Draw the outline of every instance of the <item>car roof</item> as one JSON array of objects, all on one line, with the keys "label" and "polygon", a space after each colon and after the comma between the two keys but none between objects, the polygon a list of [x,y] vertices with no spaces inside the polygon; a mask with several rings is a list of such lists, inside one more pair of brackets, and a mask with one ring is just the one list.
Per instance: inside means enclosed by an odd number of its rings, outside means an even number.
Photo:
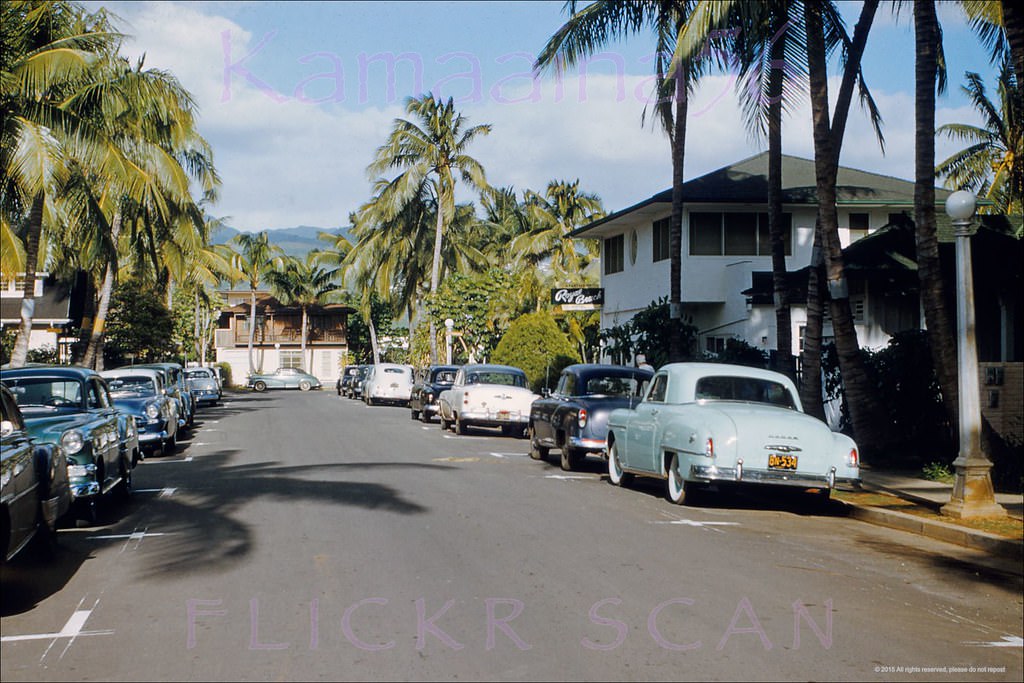
[{"label": "car roof", "polygon": [[494,371],[511,372],[525,374],[523,370],[517,367],[497,364],[467,364],[461,368],[467,373],[483,371]]},{"label": "car roof", "polygon": [[155,377],[159,376],[159,371],[153,368],[138,366],[130,366],[101,371],[99,374],[104,377],[116,377],[134,375]]},{"label": "car roof", "polygon": [[17,368],[0,370],[0,376],[5,377],[17,377],[50,376],[65,377],[83,379],[93,376],[100,376],[95,370],[79,366],[49,365],[41,365],[43,364]]}]

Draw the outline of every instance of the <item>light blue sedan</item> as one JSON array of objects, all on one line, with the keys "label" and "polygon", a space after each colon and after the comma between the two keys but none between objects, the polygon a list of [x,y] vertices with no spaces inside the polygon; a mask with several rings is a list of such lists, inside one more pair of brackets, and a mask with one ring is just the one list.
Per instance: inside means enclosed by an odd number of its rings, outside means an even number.
[{"label": "light blue sedan", "polygon": [[297,389],[304,391],[321,388],[321,383],[316,377],[296,368],[279,368],[274,373],[249,375],[247,386],[257,392],[262,392],[268,389]]},{"label": "light blue sedan", "polygon": [[610,414],[608,432],[608,467],[610,483],[620,486],[636,475],[665,479],[668,500],[682,505],[694,490],[715,482],[782,486],[816,490],[823,502],[837,484],[859,481],[859,458],[856,443],[845,435],[831,431],[824,422],[803,413],[795,384],[785,375],[765,370],[734,365],[705,363],[674,363],[658,369],[642,401],[634,409],[617,409]]}]

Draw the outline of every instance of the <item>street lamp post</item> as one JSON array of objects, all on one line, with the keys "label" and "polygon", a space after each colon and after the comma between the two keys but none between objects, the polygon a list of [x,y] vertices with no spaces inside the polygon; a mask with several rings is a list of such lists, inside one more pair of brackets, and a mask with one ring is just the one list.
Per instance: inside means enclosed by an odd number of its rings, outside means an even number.
[{"label": "street lamp post", "polygon": [[957,295],[959,440],[959,456],[953,463],[956,470],[954,487],[950,502],[942,507],[942,513],[948,516],[959,518],[1007,515],[1005,509],[996,502],[991,477],[992,464],[981,448],[981,418],[979,392],[979,371],[975,333],[974,297],[970,239],[975,205],[975,196],[968,191],[957,191],[947,198],[945,208],[952,221],[956,242],[956,273]]},{"label": "street lamp post", "polygon": [[446,364],[451,365],[452,363],[452,333],[454,325],[454,320],[448,317],[444,322],[446,333],[445,331],[446,347]]}]

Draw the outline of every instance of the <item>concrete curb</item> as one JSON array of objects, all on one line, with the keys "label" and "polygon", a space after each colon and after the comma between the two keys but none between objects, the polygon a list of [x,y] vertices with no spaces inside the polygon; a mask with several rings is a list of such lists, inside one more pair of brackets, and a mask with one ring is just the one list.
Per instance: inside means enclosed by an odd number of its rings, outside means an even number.
[{"label": "concrete curb", "polygon": [[942,541],[985,552],[1002,557],[1024,561],[1024,543],[989,533],[939,521],[924,518],[902,512],[852,504],[845,501],[837,500],[846,508],[849,517],[881,526],[906,531]]}]

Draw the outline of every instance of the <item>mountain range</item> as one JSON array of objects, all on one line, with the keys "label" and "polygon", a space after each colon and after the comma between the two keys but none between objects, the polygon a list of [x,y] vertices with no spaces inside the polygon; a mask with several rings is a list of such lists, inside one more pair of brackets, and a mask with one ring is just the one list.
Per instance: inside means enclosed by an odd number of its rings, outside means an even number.
[{"label": "mountain range", "polygon": [[[279,247],[288,255],[303,258],[310,250],[326,248],[327,244],[318,238],[318,234],[322,232],[334,234],[342,234],[351,241],[350,227],[323,228],[310,226],[297,226],[299,227],[272,229],[266,229],[270,243]],[[223,244],[229,242],[242,231],[226,226],[214,229],[210,239],[211,244]]]}]

